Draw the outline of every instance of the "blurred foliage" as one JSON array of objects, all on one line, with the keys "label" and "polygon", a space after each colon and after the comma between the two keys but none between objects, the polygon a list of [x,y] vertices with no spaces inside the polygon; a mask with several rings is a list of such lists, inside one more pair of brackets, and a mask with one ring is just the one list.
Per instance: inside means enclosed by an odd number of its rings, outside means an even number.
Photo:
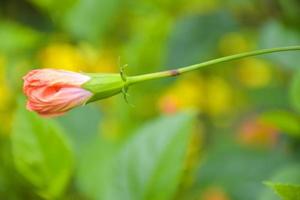
[{"label": "blurred foliage", "polygon": [[52,199],[60,197],[69,179],[72,172],[73,164],[72,153],[67,140],[64,136],[58,125],[48,120],[46,121],[37,116],[36,115],[25,110],[24,106],[24,101],[21,101],[20,105],[15,117],[12,138],[12,151],[17,171],[23,175],[32,185],[36,187],[37,192],[43,197]]},{"label": "blurred foliage", "polygon": [[[300,197],[299,194],[299,184],[300,179],[299,168],[299,164],[295,163],[293,164],[289,165],[281,168],[274,174],[270,181],[265,182],[265,186],[266,185],[274,190],[273,191],[267,190],[263,191],[263,192],[260,199],[269,200],[279,200],[280,195],[281,199],[288,200],[297,199]],[[274,195],[277,194],[278,196]]]},{"label": "blurred foliage", "polygon": [[130,88],[130,106],[125,103],[121,95],[73,110],[61,117],[53,119],[43,119],[25,110],[25,103],[22,97],[22,76],[32,69],[39,68],[65,69],[80,72],[118,72],[120,67],[127,64],[126,72],[131,75],[169,69],[201,62],[209,59],[262,48],[300,44],[300,5],[298,0],[150,0],[133,1],[129,0],[0,0],[0,199],[18,200],[27,199],[117,200],[121,199],[140,200],[170,199],[205,200],[299,199],[300,122],[300,93],[299,52],[288,52],[250,58],[209,67],[193,73],[174,78],[149,82]]},{"label": "blurred foliage", "polygon": [[[139,130],[129,139],[119,146],[104,139],[90,147],[86,147],[79,164],[78,182],[86,193],[91,194],[96,199],[169,199],[174,195],[175,189],[178,184],[183,162],[185,155],[186,147],[191,130],[191,125],[193,122],[193,116],[189,113],[182,113],[169,118],[164,117],[157,120],[146,125]],[[165,126],[171,127],[166,131]]]},{"label": "blurred foliage", "polygon": [[268,181],[267,185],[274,189],[275,192],[284,200],[290,200],[299,199],[300,197],[300,185],[285,184],[275,183],[269,183]]}]

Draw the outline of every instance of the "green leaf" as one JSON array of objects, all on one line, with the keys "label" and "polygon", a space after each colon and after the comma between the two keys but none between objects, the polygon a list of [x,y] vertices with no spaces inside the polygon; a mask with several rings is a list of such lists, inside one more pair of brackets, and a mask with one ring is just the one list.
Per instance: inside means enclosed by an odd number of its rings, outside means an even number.
[{"label": "green leaf", "polygon": [[42,38],[42,34],[34,30],[19,24],[11,22],[12,21],[0,21],[0,36],[1,40],[0,47],[0,52],[11,53],[15,55],[16,53],[24,51],[32,50],[32,48],[36,46],[40,42]]},{"label": "green leaf", "polygon": [[78,0],[75,5],[71,8],[67,14],[64,22],[64,26],[68,32],[77,38],[86,40],[94,42],[99,40],[104,32],[104,30],[107,30],[112,23],[114,18],[117,13],[117,9],[120,5],[120,0]]},{"label": "green leaf", "polygon": [[229,13],[225,12],[218,12],[205,15],[194,15],[183,18],[176,23],[173,31],[171,29],[171,33],[168,50],[168,58],[167,65],[172,67],[177,66],[183,66],[202,61],[210,59],[216,54],[219,40],[225,34],[231,32],[236,31],[238,25],[236,21]]},{"label": "green leaf", "polygon": [[80,188],[82,192],[86,193],[86,194],[94,199],[101,199],[101,197],[97,198],[97,196],[104,195],[105,191],[109,190],[111,186],[111,181],[114,177],[112,171],[112,161],[116,155],[117,145],[101,137],[95,137],[93,141],[84,148],[82,154],[78,157],[79,161],[78,160],[79,165],[77,173],[77,181],[76,181]]},{"label": "green leaf", "polygon": [[[260,34],[260,48],[267,48],[283,46],[296,45],[300,43],[300,37],[298,32],[283,25],[276,21],[268,21],[263,27]],[[291,68],[297,68],[297,64],[294,63],[300,63],[299,52],[286,52],[284,53],[280,53],[267,55],[264,57],[266,57],[278,64]]]},{"label": "green leaf", "polygon": [[23,100],[16,113],[12,137],[12,147],[15,165],[18,172],[24,176],[31,184],[35,186],[40,195],[49,198],[54,198],[60,196],[65,188],[71,176],[73,165],[72,153],[68,142],[59,126],[54,121],[43,119],[35,114],[25,110]]},{"label": "green leaf", "polygon": [[76,1],[77,0],[64,0],[64,1],[62,4],[60,0],[27,0],[29,1],[36,6],[41,9],[47,12],[47,14],[51,16],[54,19],[58,21],[62,17],[65,15],[65,14],[72,6]]},{"label": "green leaf", "polygon": [[[277,193],[276,189],[282,193],[293,190],[292,188],[287,189],[289,185],[294,186],[300,186],[300,177],[299,164],[291,164],[289,165],[279,169],[271,178],[270,180],[265,182],[269,187],[268,182],[276,185],[272,187]],[[260,200],[279,200],[279,196],[278,198],[272,191],[268,189],[264,189],[261,194]],[[280,186],[283,185],[282,187]],[[293,193],[295,192],[290,192]],[[285,194],[288,195],[290,194]]]},{"label": "green leaf", "polygon": [[300,185],[288,184],[281,183],[265,182],[265,184],[271,188],[284,200],[299,200],[300,198]]},{"label": "green leaf", "polygon": [[[81,162],[79,178],[79,183],[85,184],[81,186],[88,193],[96,199],[112,199],[135,200],[164,200],[171,199],[179,183],[181,173],[186,150],[187,143],[190,135],[193,122],[193,113],[182,113],[169,117],[162,117],[146,125],[139,130],[117,150],[107,143],[98,146],[98,148],[93,147],[85,154],[89,159],[85,159]],[[107,154],[103,153],[106,148]],[[95,186],[90,183],[97,183]],[[88,184],[90,187],[85,186]]]},{"label": "green leaf", "polygon": [[79,107],[70,111],[61,117],[58,118],[59,123],[60,123],[66,132],[70,140],[73,145],[77,155],[78,154],[80,153],[84,147],[84,145],[88,144],[93,140],[94,140],[95,135],[98,134],[99,127],[99,123],[101,119],[101,114],[98,108],[94,105],[90,104],[83,107]]},{"label": "green leaf", "polygon": [[164,65],[164,60],[166,52],[166,48],[170,30],[173,24],[173,20],[168,14],[162,13],[151,12],[151,14],[146,15],[142,18],[139,18],[133,22],[133,26],[139,27],[140,28],[133,29],[128,42],[127,42],[123,52],[124,52],[124,58],[126,58],[125,62],[130,64],[130,69],[134,73],[140,73],[142,69],[138,66],[150,66],[146,69],[149,71],[155,71],[160,67]]},{"label": "green leaf", "polygon": [[289,22],[289,26],[293,26],[294,25],[295,27],[299,27],[299,18],[298,18],[300,14],[299,5],[299,1],[295,0],[278,0],[278,4],[282,11],[280,12],[284,15],[282,17],[287,21]]},{"label": "green leaf", "polygon": [[289,156],[279,151],[273,150],[250,148],[236,144],[236,138],[232,138],[233,136],[230,130],[222,130],[218,129],[212,133],[221,134],[211,142],[209,150],[199,169],[195,184],[195,188],[198,188],[193,195],[195,199],[206,192],[206,189],[213,187],[221,187],[231,199],[242,200],[254,200],[258,199],[258,195],[262,188],[261,182],[270,177],[274,172],[287,163],[290,162]]},{"label": "green leaf", "polygon": [[300,112],[300,71],[296,72],[298,73],[295,73],[290,84],[289,92],[290,102],[291,106],[297,111]]}]

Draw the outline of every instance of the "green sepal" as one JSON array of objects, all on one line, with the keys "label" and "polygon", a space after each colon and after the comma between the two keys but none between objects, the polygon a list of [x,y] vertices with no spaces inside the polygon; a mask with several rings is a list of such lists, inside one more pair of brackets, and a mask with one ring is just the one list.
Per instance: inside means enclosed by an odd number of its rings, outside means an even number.
[{"label": "green sepal", "polygon": [[93,96],[86,102],[88,103],[102,99],[115,95],[121,92],[124,87],[125,87],[126,83],[119,74],[115,73],[95,73],[91,74],[84,74],[91,77],[92,78],[81,86],[81,87],[93,93]]}]

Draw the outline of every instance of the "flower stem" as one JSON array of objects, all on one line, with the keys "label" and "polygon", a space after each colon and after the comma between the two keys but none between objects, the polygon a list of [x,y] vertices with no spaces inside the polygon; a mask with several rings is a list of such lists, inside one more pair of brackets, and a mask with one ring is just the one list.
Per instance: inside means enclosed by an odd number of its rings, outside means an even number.
[{"label": "flower stem", "polygon": [[164,71],[152,73],[140,75],[135,76],[127,77],[128,85],[136,84],[137,83],[160,78],[177,76],[182,74],[183,73],[199,69],[200,68],[217,64],[225,62],[231,61],[248,57],[277,52],[288,51],[293,51],[300,50],[300,46],[289,46],[287,47],[282,47],[265,49],[248,52],[232,55],[219,58],[211,60],[197,64],[192,65],[175,69]]}]

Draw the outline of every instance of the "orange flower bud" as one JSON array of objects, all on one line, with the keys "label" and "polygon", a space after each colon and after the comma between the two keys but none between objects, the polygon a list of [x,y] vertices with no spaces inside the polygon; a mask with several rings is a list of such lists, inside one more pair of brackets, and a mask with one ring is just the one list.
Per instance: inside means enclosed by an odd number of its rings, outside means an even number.
[{"label": "orange flower bud", "polygon": [[82,88],[80,86],[90,80],[89,76],[78,73],[61,70],[45,69],[39,69],[37,70],[33,70],[23,77],[24,83],[23,90],[28,99],[27,104],[27,108],[28,110],[37,112],[39,115],[47,117],[58,116],[63,114],[69,110],[77,106],[85,104],[89,100],[93,94],[89,91]]}]

